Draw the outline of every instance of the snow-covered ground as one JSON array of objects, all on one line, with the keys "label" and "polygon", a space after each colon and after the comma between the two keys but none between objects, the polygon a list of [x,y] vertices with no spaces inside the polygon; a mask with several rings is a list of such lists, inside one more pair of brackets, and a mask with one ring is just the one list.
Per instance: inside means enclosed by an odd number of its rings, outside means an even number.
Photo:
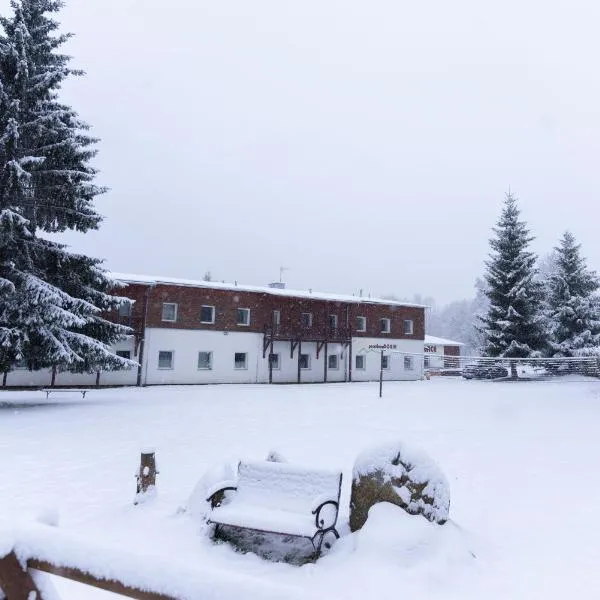
[{"label": "snow-covered ground", "polygon": [[[600,597],[600,520],[600,382],[481,382],[440,378],[429,381],[385,383],[384,399],[377,398],[377,384],[338,384],[306,386],[220,386],[95,390],[83,401],[76,394],[51,394],[49,403],[40,392],[0,391],[0,519],[28,521],[50,508],[59,510],[61,529],[144,556],[151,555],[182,567],[220,570],[285,585],[315,597],[361,599],[391,594],[419,599],[523,599],[575,597],[583,599]],[[299,567],[265,562],[254,555],[237,553],[225,544],[215,545],[199,533],[197,524],[181,510],[197,481],[210,466],[239,457],[261,459],[275,449],[293,463],[344,469],[343,518],[347,519],[350,475],[355,457],[368,446],[398,439],[422,447],[439,463],[451,484],[451,522],[440,528],[389,505],[378,505],[361,533],[344,536],[320,562]],[[136,507],[132,505],[140,448],[155,446],[159,471],[157,500]],[[108,594],[58,581],[63,598],[103,598]]]}]

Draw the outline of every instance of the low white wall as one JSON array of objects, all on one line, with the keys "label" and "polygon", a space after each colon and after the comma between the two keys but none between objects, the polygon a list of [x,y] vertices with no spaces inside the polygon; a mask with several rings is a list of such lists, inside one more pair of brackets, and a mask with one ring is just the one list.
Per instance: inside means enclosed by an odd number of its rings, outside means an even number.
[{"label": "low white wall", "polygon": [[[47,387],[51,385],[52,379],[52,369],[33,371],[26,369],[16,369],[8,373],[6,382],[7,386],[32,387]],[[96,384],[96,373],[85,373],[81,374],[57,371],[55,379],[55,386],[92,386]],[[99,385],[135,385],[137,380],[137,367],[129,370],[106,372],[101,372]],[[133,337],[118,343],[114,348],[115,352],[119,350],[127,350],[131,352],[131,356],[135,361]]]},{"label": "low white wall", "polygon": [[[258,333],[150,328],[146,330],[144,363],[142,374],[142,385],[233,383],[267,383],[269,379],[268,356],[263,357],[263,335]],[[422,360],[418,355],[423,353],[423,340],[400,340],[376,338],[353,338],[351,357],[348,348],[336,343],[328,344],[328,356],[335,354],[338,358],[338,369],[327,369],[327,382],[343,382],[349,379],[349,361],[352,361],[352,381],[372,381],[379,379],[380,353],[369,349],[371,345],[388,344],[394,347],[384,352],[390,356],[389,369],[384,370],[384,380],[419,380],[423,374]],[[279,367],[273,370],[273,383],[297,383],[299,347],[295,348],[293,358],[290,354],[291,342],[274,342],[273,352],[279,355]],[[309,354],[309,367],[301,370],[301,382],[308,383],[324,382],[325,373],[325,352],[323,347],[317,359],[317,346],[316,342],[303,342],[301,350],[302,354]],[[51,370],[32,372],[25,370],[15,370],[7,375],[7,386],[22,386],[43,387],[51,385]],[[137,381],[137,367],[130,370],[100,373],[100,385],[135,385]],[[96,385],[96,375],[59,372],[56,376],[55,386],[81,386]],[[161,369],[158,365],[159,351],[172,351],[174,355],[173,369]],[[212,352],[212,370],[198,369],[198,355],[200,351]],[[247,369],[234,369],[234,356],[235,352],[244,352],[248,354]],[[115,346],[115,350],[129,350],[134,360],[134,339],[128,339]],[[412,369],[405,369],[402,352],[409,354],[414,353]],[[356,354],[365,355],[366,366],[364,370],[356,369]]]}]

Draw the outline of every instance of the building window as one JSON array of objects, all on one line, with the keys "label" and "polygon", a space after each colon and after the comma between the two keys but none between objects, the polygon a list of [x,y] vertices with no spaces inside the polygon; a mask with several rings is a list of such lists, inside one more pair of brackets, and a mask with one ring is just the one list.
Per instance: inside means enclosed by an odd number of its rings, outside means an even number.
[{"label": "building window", "polygon": [[413,370],[413,366],[414,362],[412,356],[404,356],[404,369],[407,370]]},{"label": "building window", "polygon": [[300,368],[305,370],[310,369],[310,355],[308,354],[300,354]]},{"label": "building window", "polygon": [[383,333],[390,333],[391,329],[391,322],[389,318],[384,318],[380,319],[380,332]]},{"label": "building window", "polygon": [[197,365],[198,370],[212,370],[212,356],[213,358],[212,352],[208,351],[200,351],[198,354],[198,367]]},{"label": "building window", "polygon": [[337,329],[338,323],[338,319],[337,315],[329,315],[328,320],[328,322],[330,329]]},{"label": "building window", "polygon": [[339,367],[339,358],[337,354],[333,354],[328,356],[328,369],[333,370],[337,370]]},{"label": "building window", "polygon": [[271,353],[270,355],[269,353],[269,362],[270,368],[274,369],[275,370],[280,369],[280,355],[275,353]]},{"label": "building window", "polygon": [[430,367],[430,358],[429,356],[425,356],[424,359],[424,368],[426,368],[426,369]]},{"label": "building window", "polygon": [[167,322],[176,322],[177,318],[177,313],[178,305],[175,303],[163,303],[162,308],[162,321]]},{"label": "building window", "polygon": [[389,369],[389,356],[387,355],[383,355],[381,358],[381,365],[382,369],[387,370]]},{"label": "building window", "polygon": [[274,310],[273,312],[273,316],[272,320],[273,324],[274,327],[278,327],[280,326],[281,318],[281,314],[280,310]]},{"label": "building window", "polygon": [[359,332],[365,332],[366,330],[366,317],[362,316],[357,316],[356,319],[356,330]]},{"label": "building window", "polygon": [[116,352],[116,356],[126,359],[131,359],[131,351],[129,350],[117,350]]},{"label": "building window", "polygon": [[247,369],[247,353],[238,353],[236,352],[234,356],[234,368],[238,370],[243,370]]},{"label": "building window", "polygon": [[366,368],[366,356],[362,355],[356,355],[355,358],[355,366],[357,370],[365,370]]},{"label": "building window", "polygon": [[312,313],[301,313],[301,326],[305,328],[309,328],[312,327],[312,319],[313,317]]},{"label": "building window", "polygon": [[215,306],[202,305],[200,312],[200,322],[206,324],[215,324]]},{"label": "building window", "polygon": [[414,327],[413,320],[404,320],[404,334],[407,335],[413,335]]},{"label": "building window", "polygon": [[174,359],[174,351],[159,351],[158,356],[158,369],[173,369]]},{"label": "building window", "polygon": [[128,301],[123,303],[119,306],[118,312],[119,316],[124,317],[130,317],[132,312],[132,303]]},{"label": "building window", "polygon": [[246,308],[237,308],[237,325],[244,326],[248,326],[250,323],[250,309]]}]

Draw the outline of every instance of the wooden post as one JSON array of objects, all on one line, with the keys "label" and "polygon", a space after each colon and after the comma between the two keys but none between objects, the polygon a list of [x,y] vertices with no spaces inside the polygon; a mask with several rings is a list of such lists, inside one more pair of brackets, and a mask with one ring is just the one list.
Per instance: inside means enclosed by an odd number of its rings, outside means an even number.
[{"label": "wooden post", "polygon": [[379,395],[380,399],[382,397],[383,379],[383,373],[384,353],[382,349],[381,353],[380,368],[379,390]]},{"label": "wooden post", "polygon": [[154,492],[156,484],[156,478],[157,472],[156,468],[155,451],[152,449],[146,449],[141,451],[141,456],[139,472],[136,474],[137,482],[137,488],[136,497],[133,503],[136,505],[143,501],[145,495]]},{"label": "wooden post", "polygon": [[269,384],[273,384],[273,368],[272,359],[274,352],[274,344],[273,337],[271,340],[268,358],[269,376]]},{"label": "wooden post", "polygon": [[0,559],[0,588],[7,600],[42,600],[40,593],[28,571],[23,569],[13,551],[11,553]]}]

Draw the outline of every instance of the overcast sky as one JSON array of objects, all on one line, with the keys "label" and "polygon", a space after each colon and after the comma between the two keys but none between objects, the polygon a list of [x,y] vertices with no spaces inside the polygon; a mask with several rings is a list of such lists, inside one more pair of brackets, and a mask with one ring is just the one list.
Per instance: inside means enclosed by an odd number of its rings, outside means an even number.
[{"label": "overcast sky", "polygon": [[[487,242],[508,186],[520,199],[523,215],[536,235],[535,250],[546,253],[566,227],[575,233],[594,268],[600,268],[598,229],[600,130],[600,3],[596,0],[419,1],[311,0],[69,0],[62,14],[63,29],[77,34],[67,49],[88,75],[65,85],[64,94],[102,140],[96,164],[102,171],[99,181],[112,189],[96,203],[106,220],[98,232],[63,237],[75,248],[106,259],[110,270],[198,278],[209,269],[216,278],[258,284],[277,279],[284,264],[289,287],[353,293],[361,288],[374,294],[431,295],[443,302],[470,296],[488,250]],[[4,15],[9,1],[0,0]]]}]

